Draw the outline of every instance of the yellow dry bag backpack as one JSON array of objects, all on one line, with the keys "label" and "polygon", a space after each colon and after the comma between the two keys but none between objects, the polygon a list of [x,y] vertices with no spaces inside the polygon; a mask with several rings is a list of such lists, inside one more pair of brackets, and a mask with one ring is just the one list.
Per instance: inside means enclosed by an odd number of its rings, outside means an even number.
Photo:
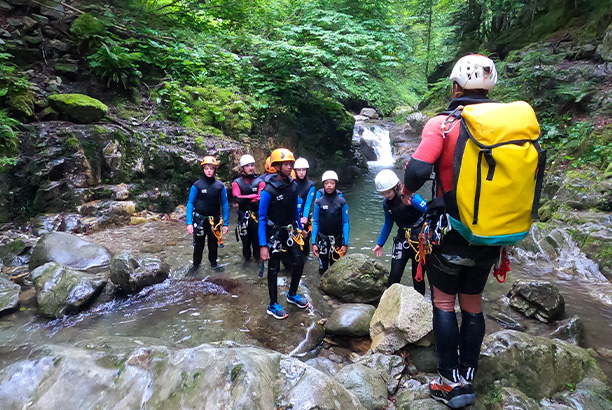
[{"label": "yellow dry bag backpack", "polygon": [[492,102],[468,105],[451,112],[445,123],[460,119],[460,133],[454,154],[454,189],[445,196],[445,202],[452,225],[469,243],[476,245],[511,245],[525,237],[537,215],[542,184],[546,153],[539,145],[540,128],[534,111],[528,103],[520,101],[505,104]]}]

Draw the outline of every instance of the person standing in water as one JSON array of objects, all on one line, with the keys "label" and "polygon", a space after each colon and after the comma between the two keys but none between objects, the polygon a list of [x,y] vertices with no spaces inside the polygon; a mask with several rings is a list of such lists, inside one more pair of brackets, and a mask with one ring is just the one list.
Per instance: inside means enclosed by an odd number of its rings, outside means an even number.
[{"label": "person standing in water", "polygon": [[322,275],[336,261],[346,254],[349,241],[349,220],[348,205],[345,199],[340,195],[336,188],[338,177],[335,171],[326,171],[322,177],[324,185],[323,192],[320,198],[315,201],[313,217],[312,239],[312,245],[313,255],[319,258],[319,273]]},{"label": "person standing in water", "polygon": [[385,215],[385,221],[376,245],[372,252],[378,257],[382,256],[383,247],[395,223],[398,227],[397,235],[393,239],[393,248],[391,268],[387,286],[400,282],[408,260],[412,262],[412,272],[413,286],[420,294],[425,295],[425,283],[423,277],[417,278],[417,266],[416,257],[418,246],[418,239],[424,220],[424,214],[426,210],[426,203],[420,195],[416,194],[411,198],[411,205],[406,205],[402,202],[401,195],[402,184],[393,170],[385,169],[378,173],[375,179],[375,188],[384,198],[382,207]]},{"label": "person standing in water", "polygon": [[[218,162],[213,156],[205,156],[200,164],[204,173],[191,187],[186,209],[186,231],[193,236],[193,265],[190,271],[195,272],[200,266],[203,256],[203,252],[206,238],[208,238],[208,259],[212,268],[217,268],[218,242],[218,236],[227,234],[229,222],[229,207],[226,188],[223,183],[215,178]],[[219,219],[222,207],[223,219]],[[223,225],[222,229],[218,228]]]},{"label": "person standing in water", "polygon": [[242,243],[242,253],[245,261],[248,262],[252,255],[256,261],[259,260],[258,231],[258,222],[259,192],[258,187],[259,181],[255,172],[255,160],[250,154],[244,154],[240,159],[241,176],[235,179],[232,183],[232,194],[238,204],[237,221],[237,228],[238,235]]},{"label": "person standing in water", "polygon": [[[311,215],[313,208],[313,204],[315,193],[315,186],[314,182],[308,179],[307,174],[309,167],[308,161],[304,158],[298,158],[296,161],[294,170],[296,174],[296,181],[298,185],[298,191],[302,204],[300,211],[301,222],[304,228],[305,235],[307,235],[311,227]],[[309,241],[305,241],[303,248],[303,253],[305,257],[309,257],[310,249]]]}]

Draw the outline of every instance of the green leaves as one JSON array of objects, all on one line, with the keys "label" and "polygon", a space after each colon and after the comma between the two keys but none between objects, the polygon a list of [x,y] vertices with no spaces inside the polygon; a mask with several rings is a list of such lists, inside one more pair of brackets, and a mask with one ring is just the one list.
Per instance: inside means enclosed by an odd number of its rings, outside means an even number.
[{"label": "green leaves", "polygon": [[93,73],[98,76],[107,81],[107,85],[113,84],[120,85],[126,90],[130,87],[139,83],[142,76],[141,72],[138,70],[139,64],[142,54],[138,52],[131,52],[126,48],[116,44],[107,45],[105,42],[96,53],[88,57],[88,60]]}]

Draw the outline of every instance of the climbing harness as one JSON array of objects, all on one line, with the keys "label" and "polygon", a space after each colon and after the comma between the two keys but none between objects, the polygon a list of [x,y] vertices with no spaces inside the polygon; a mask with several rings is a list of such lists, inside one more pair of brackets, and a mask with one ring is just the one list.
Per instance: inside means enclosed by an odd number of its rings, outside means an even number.
[{"label": "climbing harness", "polygon": [[[341,251],[341,247],[336,248],[336,237],[332,235],[333,236],[328,236],[324,235],[319,232],[317,235],[316,243],[319,249],[319,255],[325,255],[330,254],[331,258],[334,262],[338,261],[345,254]],[[336,259],[335,255],[339,255]]]},{"label": "climbing harness", "polygon": [[221,230],[221,225],[225,222],[221,218],[218,224],[214,224],[214,219],[213,217],[209,217],[209,222],[211,226],[213,233],[217,239],[219,247],[222,248],[224,247]]},{"label": "climbing harness", "polygon": [[[273,228],[274,233],[270,237],[268,242],[268,246],[271,253],[287,252],[287,249],[292,247],[296,242],[303,250],[304,240],[302,234],[302,230],[296,229],[295,230],[293,225],[279,226],[276,225],[269,220],[268,219],[267,225]],[[287,232],[287,238],[284,242],[280,237],[282,229]],[[297,233],[298,234],[294,235],[294,229]]]},{"label": "climbing harness", "polygon": [[[248,235],[248,225],[252,219],[255,223],[259,222],[252,211],[247,211],[243,213],[239,211],[238,218],[238,224],[236,229],[237,235],[244,237]],[[237,240],[238,242],[238,237]]]},{"label": "climbing harness", "polygon": [[507,251],[506,246],[502,246],[500,253],[500,258],[496,263],[493,268],[493,274],[499,283],[504,283],[506,279],[507,272],[511,271],[510,262],[507,255]]}]

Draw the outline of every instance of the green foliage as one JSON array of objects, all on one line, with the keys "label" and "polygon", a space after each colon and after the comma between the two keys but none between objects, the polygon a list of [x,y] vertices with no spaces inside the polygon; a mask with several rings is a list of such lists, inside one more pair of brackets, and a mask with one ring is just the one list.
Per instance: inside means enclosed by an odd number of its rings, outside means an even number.
[{"label": "green foliage", "polygon": [[103,79],[107,81],[107,85],[113,84],[122,86],[125,90],[139,83],[142,75],[139,69],[139,61],[141,57],[141,53],[135,52],[130,52],[130,50],[122,46],[110,42],[111,45],[104,43],[96,53],[88,57],[89,62],[93,73]]},{"label": "green foliage", "polygon": [[5,110],[0,110],[0,171],[2,171],[8,167],[16,164],[16,156],[18,152],[19,144],[19,139],[15,129],[19,125],[18,121],[8,116]]},{"label": "green foliage", "polygon": [[98,19],[87,13],[85,13],[76,18],[71,26],[70,30],[78,39],[81,45],[83,45],[88,49],[93,49],[98,48],[103,41],[107,38],[108,32],[108,25]]}]

